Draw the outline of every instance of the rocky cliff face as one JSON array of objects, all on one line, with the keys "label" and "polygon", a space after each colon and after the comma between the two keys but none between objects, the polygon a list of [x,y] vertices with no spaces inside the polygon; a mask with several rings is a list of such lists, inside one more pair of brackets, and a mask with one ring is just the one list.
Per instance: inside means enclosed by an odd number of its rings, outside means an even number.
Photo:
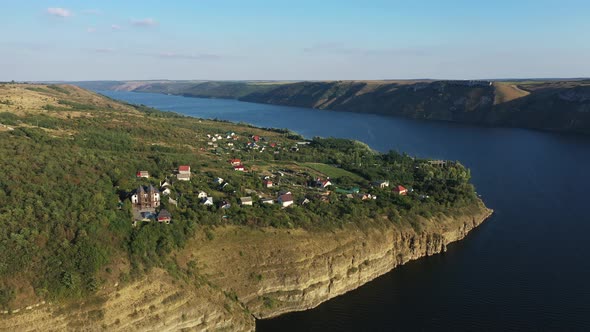
[{"label": "rocky cliff face", "polygon": [[107,286],[97,297],[62,305],[47,303],[31,310],[24,309],[17,313],[0,315],[0,331],[177,331],[183,329],[189,331],[214,330],[219,331],[246,331],[254,329],[254,320],[242,307],[228,299],[222,292],[205,284],[194,286],[173,278],[164,271],[155,269],[145,278],[120,288],[115,285]]},{"label": "rocky cliff face", "polygon": [[461,239],[486,219],[492,213],[482,203],[467,210],[459,217],[439,217],[423,221],[420,232],[405,224],[392,224],[388,222],[368,221],[363,228],[353,226],[334,231],[312,232],[301,230],[253,229],[242,227],[226,227],[215,230],[212,241],[204,236],[195,238],[183,251],[174,255],[180,265],[197,271],[197,277],[174,279],[162,270],[154,270],[146,278],[121,288],[116,285],[104,287],[97,298],[81,303],[74,303],[68,306],[46,305],[19,313],[7,314],[0,319],[0,329],[29,331],[52,330],[140,330],[144,331],[193,330],[217,330],[240,331],[254,330],[256,318],[268,318],[288,312],[312,308],[325,301],[354,289],[408,261],[446,251],[447,244]]},{"label": "rocky cliff face", "polygon": [[205,239],[192,244],[185,255],[196,259],[200,271],[214,284],[229,292],[235,293],[238,299],[256,318],[268,318],[288,312],[312,308],[327,300],[352,290],[388,272],[406,262],[445,251],[448,244],[461,239],[492,213],[482,205],[460,217],[453,218],[445,217],[425,222],[424,230],[418,231],[408,226],[386,224],[372,225],[363,229],[352,227],[332,232],[309,233],[301,230],[286,231],[278,230],[269,233],[244,229],[228,228],[218,231],[215,239],[208,244]]}]

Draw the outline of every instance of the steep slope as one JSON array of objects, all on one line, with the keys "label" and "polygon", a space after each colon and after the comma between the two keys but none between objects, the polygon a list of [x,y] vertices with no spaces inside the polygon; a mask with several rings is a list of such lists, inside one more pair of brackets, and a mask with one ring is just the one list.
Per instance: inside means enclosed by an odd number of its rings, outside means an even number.
[{"label": "steep slope", "polygon": [[198,271],[203,277],[189,274],[179,281],[160,269],[152,270],[147,276],[130,284],[106,286],[98,295],[83,302],[71,303],[67,305],[47,304],[0,316],[0,329],[39,331],[50,329],[95,331],[107,329],[113,331],[139,330],[144,331],[207,330],[254,331],[254,318],[268,318],[292,311],[305,310],[360,286],[406,262],[445,251],[448,244],[462,239],[492,213],[482,205],[474,205],[456,217],[435,217],[427,228],[418,231],[404,224],[373,223],[362,229],[351,225],[342,230],[314,233],[303,230],[258,229],[230,226],[217,228],[210,237],[200,234],[175,256],[186,271]]}]

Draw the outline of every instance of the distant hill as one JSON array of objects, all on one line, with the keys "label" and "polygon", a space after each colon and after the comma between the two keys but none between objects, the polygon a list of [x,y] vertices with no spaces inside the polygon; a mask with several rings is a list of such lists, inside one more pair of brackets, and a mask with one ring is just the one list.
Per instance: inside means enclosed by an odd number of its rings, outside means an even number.
[{"label": "distant hill", "polygon": [[517,80],[501,82],[479,81],[437,81],[429,80],[407,81],[352,81],[260,82],[238,81],[234,82],[164,81],[109,82],[77,83],[84,87],[97,90],[101,89],[161,93],[198,97],[236,99],[251,102],[352,112],[400,116],[417,119],[459,122],[483,125],[516,127],[590,134],[590,80],[578,79],[566,81],[552,80],[543,81]]}]

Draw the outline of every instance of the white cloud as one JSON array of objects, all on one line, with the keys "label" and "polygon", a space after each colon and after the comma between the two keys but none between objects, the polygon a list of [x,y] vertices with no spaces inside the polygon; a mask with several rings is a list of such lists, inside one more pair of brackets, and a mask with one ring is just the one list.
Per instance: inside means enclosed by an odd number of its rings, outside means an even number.
[{"label": "white cloud", "polygon": [[112,24],[111,27],[112,30],[121,30],[122,28],[121,26],[116,24]]},{"label": "white cloud", "polygon": [[131,24],[135,26],[146,27],[151,27],[159,25],[159,23],[153,19],[151,18],[144,18],[146,19],[142,19],[136,20],[138,19],[133,19],[131,20]]},{"label": "white cloud", "polygon": [[89,33],[93,33],[97,31],[97,29],[93,27],[89,27],[88,29],[87,27],[87,32]]},{"label": "white cloud", "polygon": [[64,18],[73,16],[73,14],[70,10],[63,8],[56,8],[52,7],[46,9],[47,14],[54,16],[62,17]]}]

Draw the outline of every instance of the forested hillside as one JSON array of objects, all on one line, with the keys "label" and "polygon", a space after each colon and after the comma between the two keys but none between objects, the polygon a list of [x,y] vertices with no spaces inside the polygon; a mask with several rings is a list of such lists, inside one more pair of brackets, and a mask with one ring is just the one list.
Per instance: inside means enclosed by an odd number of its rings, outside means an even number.
[{"label": "forested hillside", "polygon": [[[258,228],[303,228],[309,230],[328,230],[352,223],[362,225],[368,221],[404,225],[419,230],[430,222],[432,216],[460,214],[463,209],[480,203],[469,180],[470,172],[458,163],[415,159],[396,152],[378,154],[359,142],[329,138],[307,140],[286,130],[267,130],[222,122],[194,119],[135,105],[124,104],[73,86],[0,84],[0,217],[3,221],[0,230],[0,307],[13,309],[43,300],[61,301],[86,297],[99,291],[104,284],[125,283],[141,276],[153,267],[160,267],[179,278],[196,272],[180,268],[175,255],[196,232],[212,236],[211,229],[225,225],[234,225]],[[160,187],[163,181],[169,182],[169,196],[162,196],[162,207],[172,214],[172,223],[134,221],[130,195],[140,186]],[[192,173],[191,181],[176,181],[176,173],[180,165],[191,165]],[[287,193],[293,197],[293,205],[283,209],[276,198]],[[202,190],[213,198],[215,205],[205,206],[198,195]],[[229,163],[229,159],[240,159],[245,171],[238,171]],[[251,197],[253,206],[239,206],[243,197]],[[139,170],[148,171],[151,177],[147,179],[135,176]],[[409,191],[402,194],[391,189],[399,184]],[[376,181],[392,183],[390,187],[375,186]],[[265,184],[265,179],[274,181],[272,188]],[[331,180],[331,187],[317,185]],[[273,200],[274,204],[263,203],[264,198]],[[223,177],[222,183],[213,181]]]}]

